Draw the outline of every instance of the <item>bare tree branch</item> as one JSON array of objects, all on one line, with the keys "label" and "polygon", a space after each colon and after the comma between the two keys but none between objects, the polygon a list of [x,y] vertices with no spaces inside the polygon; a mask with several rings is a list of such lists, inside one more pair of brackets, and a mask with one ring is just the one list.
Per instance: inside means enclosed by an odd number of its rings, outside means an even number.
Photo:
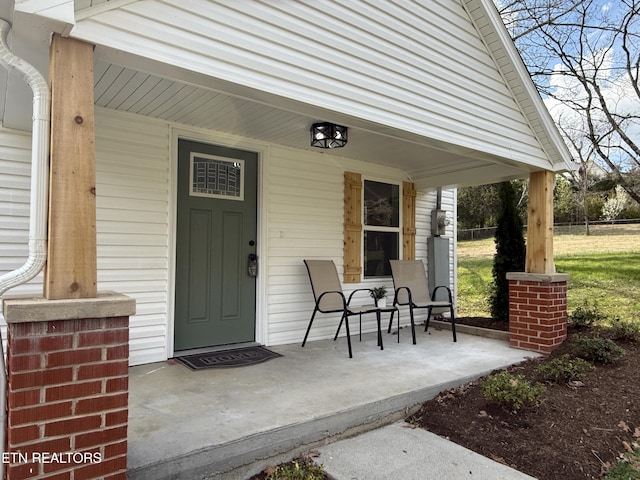
[{"label": "bare tree branch", "polygon": [[638,82],[640,75],[640,0],[621,0],[609,3],[598,0],[495,0],[501,15],[520,52],[534,82],[545,100],[555,106],[552,114],[575,157],[582,163],[596,163],[622,186],[632,198],[640,203],[640,187],[637,178],[640,167],[640,89]]}]

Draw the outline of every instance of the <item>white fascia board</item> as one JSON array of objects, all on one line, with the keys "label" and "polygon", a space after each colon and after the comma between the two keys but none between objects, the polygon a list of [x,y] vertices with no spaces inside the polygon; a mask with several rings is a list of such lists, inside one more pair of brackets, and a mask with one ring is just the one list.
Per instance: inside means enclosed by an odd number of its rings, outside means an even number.
[{"label": "white fascia board", "polygon": [[74,0],[16,0],[14,10],[16,14],[21,14],[34,15],[47,20],[52,26],[52,31],[59,33],[67,33],[75,23],[74,4]]},{"label": "white fascia board", "polygon": [[[577,163],[573,161],[572,156],[565,142],[557,128],[537,89],[495,6],[491,0],[464,0],[465,7],[490,52],[494,58],[496,66],[502,70],[500,63],[495,58],[507,58],[516,78],[512,80],[503,75],[509,89],[513,92],[520,89],[525,91],[536,118],[532,119],[528,109],[523,108],[522,99],[514,94],[514,98],[521,106],[522,112],[532,126],[538,120],[543,134],[547,137],[554,152],[545,147],[546,143],[543,138],[538,138],[542,147],[547,153],[550,163],[549,170],[556,172],[577,169]],[[482,12],[482,17],[487,26],[496,37],[497,41],[487,41],[486,36],[482,34],[483,29],[478,26],[478,12]],[[532,131],[536,132],[536,129],[532,127]]]},{"label": "white fascia board", "polygon": [[109,1],[102,3],[86,8],[77,10],[76,13],[76,21],[80,21],[84,19],[89,18],[95,15],[117,9],[138,1],[139,0],[109,0]]},{"label": "white fascia board", "polygon": [[[10,47],[13,53],[27,62],[47,78],[48,73],[50,43],[52,31],[63,34],[70,29],[74,21],[73,16],[73,2],[68,0],[15,0],[11,17],[11,33],[9,39]],[[32,93],[27,84],[20,78],[14,75],[8,75],[6,82],[6,90],[1,121],[8,127],[21,130],[30,130],[32,126],[32,114],[31,109],[27,107],[31,103]]]},{"label": "white fascia board", "polygon": [[440,187],[449,188],[453,188],[514,180],[515,179],[528,178],[529,172],[525,169],[501,165],[485,165],[476,167],[460,172],[451,172],[426,176],[412,176],[412,179],[417,189],[424,189]]}]

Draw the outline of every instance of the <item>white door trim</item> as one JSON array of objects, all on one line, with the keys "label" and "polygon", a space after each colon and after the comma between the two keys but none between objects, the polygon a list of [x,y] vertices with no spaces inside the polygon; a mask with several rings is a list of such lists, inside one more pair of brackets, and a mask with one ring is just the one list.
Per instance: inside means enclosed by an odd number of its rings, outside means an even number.
[{"label": "white door trim", "polygon": [[255,334],[256,342],[268,345],[267,288],[267,240],[266,195],[267,189],[263,186],[268,174],[269,154],[269,144],[262,143],[249,139],[211,131],[198,129],[188,129],[181,127],[170,127],[170,140],[171,144],[169,182],[169,246],[169,262],[167,304],[167,349],[168,359],[174,356],[174,337],[175,321],[174,317],[175,301],[176,247],[177,213],[177,194],[178,140],[183,139],[252,151],[258,154],[257,211],[257,253],[259,261],[259,270],[256,282],[256,291]]}]

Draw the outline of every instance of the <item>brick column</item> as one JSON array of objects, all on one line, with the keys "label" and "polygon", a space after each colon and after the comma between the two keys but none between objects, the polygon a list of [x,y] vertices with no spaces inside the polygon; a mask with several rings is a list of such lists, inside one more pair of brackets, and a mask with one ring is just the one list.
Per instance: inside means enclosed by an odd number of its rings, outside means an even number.
[{"label": "brick column", "polygon": [[8,324],[7,373],[8,377],[7,400],[7,446],[2,458],[8,480],[38,479],[59,480],[104,479],[126,479],[128,404],[128,362],[129,316],[135,314],[135,300],[109,291],[91,299],[47,300],[40,298],[9,298],[4,301],[4,315]]},{"label": "brick column", "polygon": [[563,342],[567,335],[567,282],[569,278],[568,274],[507,273],[507,278],[509,282],[509,321],[510,343],[512,347],[548,354]]}]

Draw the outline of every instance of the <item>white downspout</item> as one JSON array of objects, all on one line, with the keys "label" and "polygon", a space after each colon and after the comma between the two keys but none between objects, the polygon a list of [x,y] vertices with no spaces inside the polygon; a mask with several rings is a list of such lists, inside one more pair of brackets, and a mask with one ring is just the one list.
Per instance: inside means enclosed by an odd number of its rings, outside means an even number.
[{"label": "white downspout", "polygon": [[[36,276],[45,266],[47,251],[47,228],[49,165],[50,96],[48,83],[38,70],[25,61],[13,54],[8,47],[7,38],[11,24],[0,18],[0,63],[10,72],[14,72],[20,75],[33,91],[32,158],[30,204],[29,246],[28,257],[23,266],[0,277],[0,298],[10,289],[27,282]],[[6,420],[6,374],[4,356],[1,340],[0,343],[0,451],[4,451]],[[0,480],[3,478],[3,469],[0,469]]]},{"label": "white downspout", "polygon": [[9,289],[27,282],[36,276],[45,266],[47,251],[47,227],[49,164],[50,97],[48,83],[39,71],[25,61],[14,55],[7,46],[7,36],[11,25],[0,18],[0,62],[7,70],[20,74],[33,91],[32,161],[30,203],[29,247],[28,258],[23,266],[0,277],[0,298]]}]

